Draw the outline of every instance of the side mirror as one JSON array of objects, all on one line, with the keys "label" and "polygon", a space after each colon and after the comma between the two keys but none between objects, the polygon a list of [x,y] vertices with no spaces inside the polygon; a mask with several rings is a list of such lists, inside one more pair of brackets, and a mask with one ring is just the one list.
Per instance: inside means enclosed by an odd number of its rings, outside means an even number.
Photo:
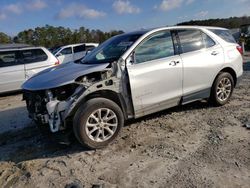
[{"label": "side mirror", "polygon": [[127,59],[127,63],[132,64],[134,64],[136,61],[135,55],[135,51],[133,51],[129,56]]}]

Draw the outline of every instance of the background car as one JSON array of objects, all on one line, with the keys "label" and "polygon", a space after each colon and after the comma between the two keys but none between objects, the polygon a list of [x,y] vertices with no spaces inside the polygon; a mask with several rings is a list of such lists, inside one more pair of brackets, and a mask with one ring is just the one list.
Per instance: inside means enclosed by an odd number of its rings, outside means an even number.
[{"label": "background car", "polygon": [[73,61],[76,61],[81,59],[90,51],[99,45],[98,43],[83,43],[81,44],[74,44],[63,46],[53,51],[53,54],[57,57],[60,62],[61,63],[65,63]]},{"label": "background car", "polygon": [[246,25],[242,25],[240,29],[240,36],[241,34],[240,41],[243,42],[244,42],[244,51],[250,51],[250,24],[244,24]]},{"label": "background car", "polygon": [[60,64],[59,62],[53,54],[43,47],[32,47],[27,45],[17,44],[9,44],[7,45],[0,45],[0,93],[12,91],[20,90],[22,83],[33,75],[49,67]]}]

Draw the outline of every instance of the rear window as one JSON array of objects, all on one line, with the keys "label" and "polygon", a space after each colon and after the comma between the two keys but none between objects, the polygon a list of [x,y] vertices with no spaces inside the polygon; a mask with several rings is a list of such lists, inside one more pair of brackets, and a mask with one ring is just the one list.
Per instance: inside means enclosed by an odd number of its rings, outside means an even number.
[{"label": "rear window", "polygon": [[46,54],[43,50],[39,49],[33,49],[29,50],[23,50],[21,51],[23,58],[23,62],[26,63],[30,63],[41,62],[47,60],[47,58],[48,58]]},{"label": "rear window", "polygon": [[202,35],[204,42],[206,48],[209,48],[215,45],[216,44],[213,39],[210,38],[207,34],[203,33],[202,34]]},{"label": "rear window", "polygon": [[85,46],[83,45],[78,45],[80,46],[76,46],[73,48],[74,52],[74,53],[83,52],[85,51]]},{"label": "rear window", "polygon": [[203,42],[203,37],[202,39],[201,31],[199,30],[194,30],[190,29],[188,30],[178,30],[178,35],[180,40],[182,52],[185,53],[199,50],[205,48],[205,46]]},{"label": "rear window", "polygon": [[217,35],[221,38],[227,42],[232,43],[236,43],[235,39],[234,38],[230,32],[229,31],[229,30],[212,29],[209,30],[211,31],[215,34]]},{"label": "rear window", "polygon": [[19,62],[17,56],[18,56],[18,52],[16,51],[3,51],[1,52],[0,53],[0,67],[5,67],[12,66],[20,64],[20,60]]}]

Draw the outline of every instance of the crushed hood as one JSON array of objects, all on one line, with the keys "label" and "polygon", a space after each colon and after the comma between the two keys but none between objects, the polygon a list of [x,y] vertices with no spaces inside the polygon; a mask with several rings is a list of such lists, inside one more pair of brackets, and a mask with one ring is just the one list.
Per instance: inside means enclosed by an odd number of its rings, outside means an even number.
[{"label": "crushed hood", "polygon": [[42,90],[54,88],[72,83],[79,77],[93,72],[96,72],[104,70],[109,64],[110,63],[94,64],[80,64],[72,62],[68,63],[62,64],[61,65],[49,68],[45,70],[40,72],[29,79],[22,85],[22,89],[34,91],[35,90]]}]

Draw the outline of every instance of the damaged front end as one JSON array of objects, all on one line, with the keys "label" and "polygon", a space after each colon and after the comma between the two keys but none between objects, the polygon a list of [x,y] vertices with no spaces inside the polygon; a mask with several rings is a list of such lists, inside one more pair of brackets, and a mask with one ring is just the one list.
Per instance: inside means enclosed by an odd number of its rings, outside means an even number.
[{"label": "damaged front end", "polygon": [[[49,124],[51,132],[56,132],[60,130],[65,130],[72,121],[74,115],[79,106],[92,94],[95,95],[101,92],[108,91],[116,94],[122,98],[123,95],[126,94],[124,86],[124,76],[127,74],[121,74],[121,70],[117,63],[112,63],[102,70],[97,71],[89,73],[85,75],[79,76],[75,78],[73,82],[59,87],[42,89],[36,90],[34,91],[25,89],[25,85],[23,86],[24,90],[24,100],[26,100],[29,115],[36,123],[41,124]],[[127,103],[122,99],[119,100],[124,101],[120,103]]]},{"label": "damaged front end", "polygon": [[63,86],[58,88],[45,90],[41,91],[32,91],[24,90],[23,99],[26,100],[27,108],[29,113],[29,117],[33,119],[37,124],[49,124],[51,132],[56,132],[60,130],[58,129],[64,129],[64,124],[63,122],[65,118],[64,115],[65,110],[68,108],[74,99],[76,95],[79,91],[84,89],[83,86],[75,84],[69,84],[71,85]]}]

